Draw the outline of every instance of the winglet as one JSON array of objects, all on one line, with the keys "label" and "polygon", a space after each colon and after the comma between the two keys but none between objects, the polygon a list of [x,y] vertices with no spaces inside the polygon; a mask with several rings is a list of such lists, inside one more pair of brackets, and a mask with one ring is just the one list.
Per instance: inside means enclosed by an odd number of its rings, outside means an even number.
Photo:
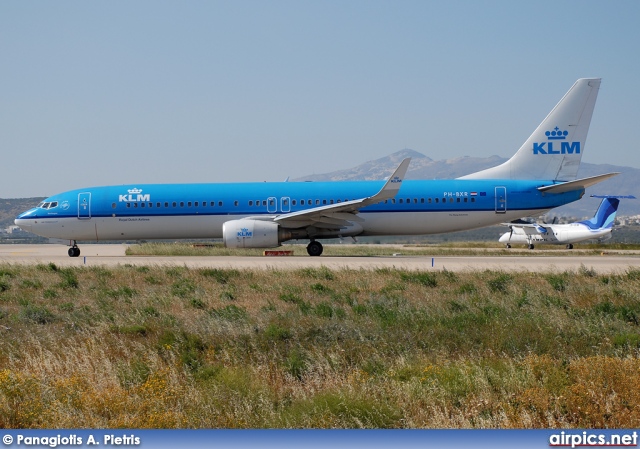
[{"label": "winglet", "polygon": [[378,202],[393,198],[398,192],[401,186],[407,171],[411,158],[405,158],[396,169],[379,192],[368,199]]}]

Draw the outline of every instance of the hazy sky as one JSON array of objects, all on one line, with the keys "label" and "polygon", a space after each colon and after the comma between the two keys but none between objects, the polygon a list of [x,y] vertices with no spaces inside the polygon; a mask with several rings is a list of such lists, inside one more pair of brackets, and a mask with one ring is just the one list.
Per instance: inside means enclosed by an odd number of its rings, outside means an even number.
[{"label": "hazy sky", "polygon": [[603,77],[583,161],[640,167],[640,1],[348,1],[157,1],[57,1],[7,1],[0,3],[0,198],[45,196],[74,188],[123,183],[272,181],[347,168],[409,147],[434,159],[513,154],[578,77]]}]

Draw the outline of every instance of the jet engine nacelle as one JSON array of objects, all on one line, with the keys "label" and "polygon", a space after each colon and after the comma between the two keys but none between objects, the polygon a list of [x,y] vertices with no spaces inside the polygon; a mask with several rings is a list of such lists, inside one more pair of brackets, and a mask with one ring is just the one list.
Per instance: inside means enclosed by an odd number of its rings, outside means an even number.
[{"label": "jet engine nacelle", "polygon": [[232,248],[270,248],[280,246],[281,242],[291,238],[291,233],[280,228],[278,224],[270,221],[266,221],[246,219],[227,221],[223,225],[223,240],[225,247]]}]

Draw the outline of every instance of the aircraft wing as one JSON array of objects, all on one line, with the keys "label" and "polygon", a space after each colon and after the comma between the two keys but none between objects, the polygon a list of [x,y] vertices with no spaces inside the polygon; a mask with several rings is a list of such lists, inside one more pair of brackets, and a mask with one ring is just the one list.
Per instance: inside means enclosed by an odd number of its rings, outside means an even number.
[{"label": "aircraft wing", "polygon": [[548,228],[545,227],[536,223],[504,223],[502,224],[511,228],[511,229],[516,228],[522,229],[523,232],[528,235],[537,234],[545,234],[548,232]]},{"label": "aircraft wing", "polygon": [[606,174],[600,175],[562,183],[539,187],[538,190],[542,192],[551,193],[563,193],[580,189],[580,188],[585,189],[590,186],[596,184],[619,174],[619,171]]},{"label": "aircraft wing", "polygon": [[298,228],[312,225],[320,228],[337,229],[348,226],[354,223],[364,222],[363,219],[357,215],[361,208],[378,203],[395,197],[399,190],[408,168],[411,158],[406,158],[400,164],[381,189],[375,195],[363,198],[304,210],[280,215],[273,220],[286,228]]}]

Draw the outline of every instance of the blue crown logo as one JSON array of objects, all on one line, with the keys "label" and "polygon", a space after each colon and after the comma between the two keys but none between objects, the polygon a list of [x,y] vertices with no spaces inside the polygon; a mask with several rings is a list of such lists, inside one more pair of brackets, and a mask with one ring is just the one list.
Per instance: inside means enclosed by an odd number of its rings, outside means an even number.
[{"label": "blue crown logo", "polygon": [[142,189],[134,188],[133,189],[129,189],[128,192],[128,193],[133,194],[138,194],[142,192]]},{"label": "blue crown logo", "polygon": [[547,136],[548,140],[563,140],[567,138],[568,132],[567,130],[561,131],[557,126],[551,131],[546,131],[545,134]]}]

